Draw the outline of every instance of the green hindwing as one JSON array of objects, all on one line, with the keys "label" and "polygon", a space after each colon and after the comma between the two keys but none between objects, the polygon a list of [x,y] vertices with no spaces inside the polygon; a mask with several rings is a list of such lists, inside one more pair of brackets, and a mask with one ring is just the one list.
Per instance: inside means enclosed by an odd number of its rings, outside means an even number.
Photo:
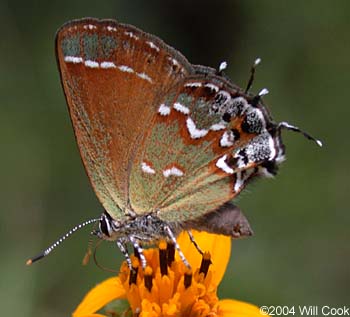
[{"label": "green hindwing", "polygon": [[220,141],[228,128],[228,123],[222,120],[222,115],[212,110],[212,103],[208,97],[208,89],[203,89],[196,94],[191,92],[189,84],[184,84],[170,92],[159,105],[158,111],[153,120],[141,143],[137,147],[131,169],[129,183],[129,197],[132,209],[138,214],[157,212],[161,219],[171,221],[183,221],[196,218],[219,207],[234,196],[233,183],[235,179],[234,173],[229,173],[222,169],[218,168],[218,160],[226,153],[232,153],[232,147],[220,146]]}]

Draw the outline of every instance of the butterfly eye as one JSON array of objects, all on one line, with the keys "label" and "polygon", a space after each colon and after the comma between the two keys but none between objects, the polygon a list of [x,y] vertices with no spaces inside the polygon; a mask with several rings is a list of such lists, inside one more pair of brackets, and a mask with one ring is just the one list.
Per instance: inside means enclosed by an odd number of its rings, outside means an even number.
[{"label": "butterfly eye", "polygon": [[110,231],[111,233],[111,227],[108,219],[106,219],[108,218],[103,216],[100,221],[99,225],[100,231],[104,234],[109,237],[111,236]]}]

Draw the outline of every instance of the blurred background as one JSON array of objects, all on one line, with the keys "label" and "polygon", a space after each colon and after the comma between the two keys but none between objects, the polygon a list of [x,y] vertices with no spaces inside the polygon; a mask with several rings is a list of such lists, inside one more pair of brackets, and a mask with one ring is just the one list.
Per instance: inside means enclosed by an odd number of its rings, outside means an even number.
[{"label": "blurred background", "polygon": [[[0,176],[0,224],[1,228],[0,299],[2,315],[21,316],[69,316],[84,294],[96,283],[111,275],[92,264],[86,267],[80,265],[86,249],[90,228],[79,232],[45,260],[29,268],[24,265],[26,259],[46,247],[75,224],[100,214],[101,208],[89,184],[79,156],[59,79],[54,52],[54,36],[59,26],[70,19],[88,16],[116,19],[121,22],[132,24],[159,37],[180,51],[193,63],[217,67],[222,60],[228,61],[227,74],[240,86],[246,86],[251,64],[256,57],[262,57],[253,89],[256,93],[266,86],[271,93],[264,98],[277,121],[286,120],[301,127],[324,142],[324,147],[320,148],[300,135],[289,132],[284,133],[288,159],[282,166],[275,180],[262,179],[249,186],[237,201],[248,217],[255,232],[255,237],[233,242],[231,261],[219,291],[220,298],[230,297],[262,305],[348,305],[350,278],[349,189],[349,127],[350,109],[348,96],[350,80],[350,1],[199,1],[63,0],[59,1],[29,0],[0,0]],[[112,244],[105,243],[98,252],[103,265],[118,267],[121,260],[120,253]]]}]

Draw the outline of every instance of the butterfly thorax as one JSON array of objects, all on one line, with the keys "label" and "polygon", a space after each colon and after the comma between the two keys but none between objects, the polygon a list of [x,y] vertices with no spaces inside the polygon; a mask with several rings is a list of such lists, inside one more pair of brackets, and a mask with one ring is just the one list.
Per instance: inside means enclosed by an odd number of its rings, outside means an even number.
[{"label": "butterfly thorax", "polygon": [[111,241],[122,240],[129,240],[130,237],[144,243],[155,243],[168,235],[166,230],[171,230],[176,235],[181,231],[180,226],[174,222],[170,222],[159,219],[155,213],[145,214],[133,217],[129,216],[124,220],[114,220],[106,211],[102,214],[99,226],[99,232],[96,234],[102,239]]}]

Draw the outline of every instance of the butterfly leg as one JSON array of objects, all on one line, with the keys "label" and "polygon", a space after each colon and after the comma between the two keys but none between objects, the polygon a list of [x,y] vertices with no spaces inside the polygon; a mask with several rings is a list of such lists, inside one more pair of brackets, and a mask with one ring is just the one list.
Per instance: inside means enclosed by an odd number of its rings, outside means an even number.
[{"label": "butterfly leg", "polygon": [[168,236],[174,245],[182,261],[188,269],[191,269],[191,267],[189,263],[183,253],[177,241],[175,236],[172,231],[170,227],[166,225],[164,228]]},{"label": "butterfly leg", "polygon": [[131,243],[132,243],[134,247],[137,251],[139,255],[142,267],[144,269],[146,268],[147,262],[143,252],[143,249],[137,241],[134,236],[129,236],[129,239]]},{"label": "butterfly leg", "polygon": [[199,253],[202,255],[204,254],[203,252],[195,240],[195,239],[191,231],[189,230],[187,230],[188,235],[190,240],[193,244]]},{"label": "butterfly leg", "polygon": [[132,264],[128,251],[127,247],[124,241],[122,240],[117,240],[116,243],[118,247],[124,256],[128,266],[131,271],[132,269]]}]

